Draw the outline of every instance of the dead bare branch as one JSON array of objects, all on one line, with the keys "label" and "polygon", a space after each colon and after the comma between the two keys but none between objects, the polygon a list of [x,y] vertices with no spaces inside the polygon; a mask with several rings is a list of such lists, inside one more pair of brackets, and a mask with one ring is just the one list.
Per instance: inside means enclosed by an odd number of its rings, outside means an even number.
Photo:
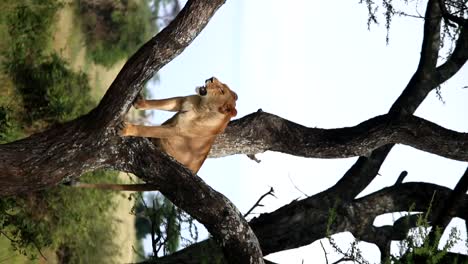
[{"label": "dead bare branch", "polygon": [[245,218],[257,207],[262,206],[264,206],[259,203],[267,196],[270,195],[276,198],[276,196],[274,194],[274,189],[271,187],[269,191],[262,195],[252,207],[244,214],[244,218]]}]

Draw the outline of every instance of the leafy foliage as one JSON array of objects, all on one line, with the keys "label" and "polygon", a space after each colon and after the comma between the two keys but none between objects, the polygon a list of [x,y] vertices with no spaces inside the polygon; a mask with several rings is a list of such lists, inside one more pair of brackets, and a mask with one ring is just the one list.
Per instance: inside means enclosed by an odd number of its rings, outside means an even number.
[{"label": "leafy foliage", "polygon": [[[423,15],[417,10],[424,6],[417,3],[414,9],[408,9],[409,0],[382,0],[378,1],[370,0],[360,0],[359,3],[365,5],[368,12],[367,26],[369,30],[372,24],[379,24],[379,6],[383,7],[382,15],[385,21],[385,27],[387,31],[386,40],[387,44],[389,43],[389,39],[391,23],[395,15],[397,16],[410,17],[416,19],[425,19]],[[450,44],[447,53],[447,58],[453,50],[454,41],[457,39],[460,32],[460,27],[457,26],[452,22],[445,18],[442,20],[441,45],[442,49],[446,44]],[[466,0],[446,0],[445,3],[448,13],[452,14],[456,14],[460,17],[468,18],[468,8],[466,5]]]},{"label": "leafy foliage", "polygon": [[151,17],[151,10],[146,0],[122,0],[108,1],[76,0],[76,3],[86,37],[86,44],[88,48],[91,59],[96,63],[109,67],[118,61],[127,57],[133,53],[156,32],[155,24],[150,23]]},{"label": "leafy foliage", "polygon": [[25,1],[23,0],[14,5],[6,17],[6,21],[9,35],[11,36],[10,48],[6,54],[2,54],[12,61],[14,59],[28,62],[41,56],[45,47],[47,47],[51,33],[51,26],[55,21],[55,14],[62,5],[59,1],[45,0],[46,1],[38,0]]},{"label": "leafy foliage", "polygon": [[7,17],[7,25],[11,41],[9,48],[5,53],[4,70],[10,76],[23,100],[25,110],[25,121],[29,122],[43,120],[50,123],[66,121],[72,119],[89,110],[94,105],[89,94],[90,89],[87,76],[83,72],[75,73],[70,70],[67,63],[54,53],[49,56],[44,54],[50,34],[50,27],[55,13],[60,6],[53,1],[46,1],[39,5],[17,5]]},{"label": "leafy foliage", "polygon": [[[440,240],[442,236],[443,229],[436,227],[434,231],[434,238],[431,240],[429,235],[431,226],[429,218],[431,213],[434,196],[433,196],[426,213],[416,213],[417,219],[414,223],[412,220],[414,206],[411,206],[405,219],[406,221],[405,225],[408,232],[406,238],[399,243],[400,256],[390,256],[386,258],[384,263],[394,263],[398,264],[409,263],[425,263],[436,264],[441,263],[444,256],[454,247],[457,242],[461,241],[460,232],[455,228],[451,229],[448,239],[442,249],[439,249]],[[363,256],[358,244],[360,240],[356,239],[352,242],[347,250],[343,250],[333,238],[331,228],[336,222],[337,206],[339,202],[336,202],[334,207],[329,209],[329,214],[327,222],[326,236],[330,245],[336,253],[338,253],[343,261],[348,260],[357,263],[369,263]]]},{"label": "leafy foliage", "polygon": [[[430,240],[430,227],[431,227],[429,218],[432,208],[434,196],[433,195],[428,210],[424,213],[419,213],[417,219],[415,228],[411,229],[406,238],[400,242],[400,258],[392,257],[386,262],[401,263],[419,263],[422,258],[427,263],[436,264],[441,263],[442,259],[457,242],[461,240],[460,233],[456,228],[452,228],[448,238],[442,250],[438,250],[443,231],[440,227],[435,227],[434,234],[434,238]],[[410,214],[413,208],[410,208],[409,213],[406,218],[408,222],[407,225],[410,226]]]},{"label": "leafy foliage", "polygon": [[20,138],[23,134],[20,127],[19,123],[12,117],[13,115],[12,111],[6,106],[4,106],[0,105],[0,144],[5,143],[9,141],[14,138]]},{"label": "leafy foliage", "polygon": [[[16,140],[23,135],[38,130],[36,124],[51,125],[69,120],[84,114],[95,105],[89,93],[90,89],[87,76],[83,72],[76,73],[71,70],[66,62],[54,53],[48,52],[52,26],[55,21],[55,14],[62,5],[56,0],[24,0],[10,3],[7,14],[3,15],[0,23],[8,29],[8,42],[1,51],[2,74],[6,74],[14,87],[7,93],[2,86],[0,104],[0,143]],[[115,234],[112,222],[108,214],[116,205],[113,193],[94,190],[70,188],[59,186],[49,190],[19,196],[0,198],[0,237],[9,239],[12,249],[32,259],[37,258],[44,248],[50,249],[56,252],[60,263],[91,263],[102,262],[119,253],[118,246],[112,241]],[[90,182],[103,180],[116,181],[116,172],[97,171],[83,176],[82,180]]]},{"label": "leafy foliage", "polygon": [[[91,263],[96,260],[105,258],[118,253],[116,245],[112,243],[112,238],[115,234],[113,229],[109,227],[108,217],[107,213],[117,205],[112,201],[113,194],[96,190],[69,188],[60,186],[51,190],[17,197],[9,197],[0,199],[0,231],[11,240],[11,244],[14,249],[31,258],[37,258],[38,250],[47,247],[57,249],[66,247],[68,250],[67,263]],[[111,179],[115,181],[116,173],[98,171],[82,176],[88,181]]]},{"label": "leafy foliage", "polygon": [[44,60],[38,64],[17,60],[6,62],[7,69],[23,99],[25,109],[27,114],[26,119],[29,122],[40,119],[50,122],[61,122],[73,119],[90,110],[94,103],[89,95],[90,89],[87,76],[83,72],[75,73],[68,68],[68,64],[54,53],[49,57],[40,59]]},{"label": "leafy foliage", "polygon": [[[141,193],[133,194],[137,201],[132,211],[136,215],[135,224],[137,235],[137,239],[141,240],[148,235],[151,235],[153,250],[152,260],[158,258],[158,255],[168,255],[178,250],[181,242],[186,246],[197,241],[198,237],[198,230],[194,223],[193,218],[175,206],[167,199],[159,193],[150,195],[143,197]],[[186,226],[191,238],[188,238],[181,235],[182,225]]]}]

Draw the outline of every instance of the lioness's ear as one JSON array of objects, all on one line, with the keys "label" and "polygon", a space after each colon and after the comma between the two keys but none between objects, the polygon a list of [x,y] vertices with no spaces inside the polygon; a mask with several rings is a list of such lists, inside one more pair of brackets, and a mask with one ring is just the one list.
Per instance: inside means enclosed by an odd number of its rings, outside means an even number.
[{"label": "lioness's ear", "polygon": [[226,103],[226,104],[222,105],[224,106],[219,107],[219,111],[220,113],[230,115],[232,117],[236,116],[237,114],[237,110],[236,110],[234,105]]}]

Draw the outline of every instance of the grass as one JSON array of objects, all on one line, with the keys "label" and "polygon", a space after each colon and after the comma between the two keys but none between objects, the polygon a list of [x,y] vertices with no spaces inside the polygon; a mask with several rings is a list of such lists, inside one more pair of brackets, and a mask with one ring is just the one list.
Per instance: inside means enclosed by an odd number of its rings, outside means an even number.
[{"label": "grass", "polygon": [[[0,73],[0,143],[11,141],[41,129],[45,126],[32,124],[22,117],[35,110],[36,114],[32,120],[43,119],[42,124],[50,124],[67,120],[84,113],[87,109],[79,107],[70,111],[63,108],[77,102],[61,95],[73,93],[67,87],[77,87],[83,78],[76,79],[76,69],[90,69],[98,77],[89,82],[99,84],[99,89],[92,89],[92,94],[98,97],[102,96],[105,88],[115,76],[119,69],[106,70],[113,73],[110,77],[96,65],[80,59],[86,51],[81,37],[73,26],[61,32],[55,24],[60,17],[72,18],[70,25],[75,25],[70,7],[66,5],[61,9],[58,17],[45,12],[49,11],[33,3],[43,4],[53,0],[2,0],[0,4],[0,50],[0,62],[2,66]],[[127,201],[111,193],[93,190],[80,190],[61,187],[47,191],[10,199],[0,199],[0,230],[3,232],[14,231],[8,235],[19,242],[15,246],[28,256],[39,257],[38,246],[51,264],[56,262],[55,251],[65,252],[69,263],[91,263],[111,256],[116,260],[121,250],[113,241],[116,231],[133,234],[128,225],[124,227],[115,225],[114,205]],[[0,262],[13,263],[38,263],[37,259],[33,261],[11,249],[12,243],[4,236],[0,234]],[[101,181],[107,179],[112,182],[117,182],[116,173],[106,173],[98,172],[94,175],[89,175],[81,178],[90,181]],[[34,102],[47,99],[41,110],[26,106],[39,94]],[[67,65],[54,51],[75,60],[73,64]],[[51,106],[56,115],[48,115],[43,108]],[[57,42],[64,35],[68,36],[61,47]],[[53,39],[49,36],[53,30],[58,30]],[[13,27],[6,25],[12,21],[17,25]],[[78,98],[84,98],[82,94],[78,93]],[[131,237],[126,237],[126,241],[131,241]],[[95,247],[89,247],[90,243],[94,243]],[[15,227],[22,232],[16,233]],[[37,14],[32,14],[35,10],[39,10]],[[14,212],[14,217],[7,216]],[[131,247],[124,249],[131,252]],[[16,8],[22,4],[21,10]],[[94,102],[87,107],[93,107]],[[78,203],[75,197],[80,197]],[[123,262],[118,260],[111,263]],[[25,96],[29,92],[31,96]]]},{"label": "grass", "polygon": [[[88,49],[85,43],[85,37],[82,31],[81,24],[76,22],[81,19],[74,11],[74,3],[70,1],[71,3],[64,6],[60,11],[58,15],[57,24],[61,25],[60,30],[54,30],[53,46],[62,56],[70,61],[71,68],[75,70],[82,70],[88,74],[91,87],[91,97],[98,101],[101,98],[116,76],[125,62],[124,58],[109,68],[95,63],[87,55]],[[132,246],[136,244],[135,233],[133,229],[134,220],[134,216],[129,213],[133,205],[133,201],[127,199],[128,193],[114,196],[114,200],[117,205],[116,209],[110,217],[114,220],[114,225],[117,231],[114,240],[120,247],[121,255],[117,254],[112,258],[111,263],[130,263],[134,262],[135,258],[133,253]],[[129,183],[128,178],[126,174],[120,173],[118,177],[120,181]]]},{"label": "grass", "polygon": [[0,263],[7,263],[16,264],[29,263],[30,261],[28,258],[13,251],[10,241],[4,236],[0,236]]},{"label": "grass", "polygon": [[[57,23],[53,27],[53,44],[52,42],[53,49],[59,53],[61,57],[65,58],[67,61],[75,63],[83,64],[83,58],[82,53],[85,52],[85,44],[81,26],[80,23],[76,23],[76,18],[73,13],[73,3],[66,3],[57,15]],[[80,69],[75,68],[76,71]]]},{"label": "grass", "polygon": [[89,82],[91,86],[91,95],[95,100],[99,100],[113,81],[125,62],[125,59],[119,60],[111,67],[106,67],[93,62],[88,55],[89,50],[86,44],[85,38],[80,21],[80,18],[74,10],[76,9],[74,0],[69,2],[60,11],[58,15],[57,24],[61,25],[60,30],[54,31],[53,38],[53,47],[60,55],[69,61],[72,69],[76,71],[80,70],[87,73],[89,77]]}]

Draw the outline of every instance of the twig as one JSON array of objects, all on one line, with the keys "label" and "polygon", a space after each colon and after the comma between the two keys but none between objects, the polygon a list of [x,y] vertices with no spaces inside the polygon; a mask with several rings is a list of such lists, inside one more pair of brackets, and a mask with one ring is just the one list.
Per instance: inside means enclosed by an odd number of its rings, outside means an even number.
[{"label": "twig", "polygon": [[420,15],[421,14],[416,15],[410,14],[400,11],[396,11],[395,14],[400,16],[404,16],[413,18],[424,19],[424,16]]},{"label": "twig", "polygon": [[408,172],[406,171],[402,171],[399,176],[397,180],[394,185],[399,185],[403,183],[403,181],[408,174]]},{"label": "twig", "polygon": [[327,256],[328,254],[325,249],[323,245],[322,241],[319,241],[322,248],[324,252],[326,263],[327,264],[329,264],[328,257]]},{"label": "twig", "polygon": [[288,177],[290,181],[295,188],[297,190],[307,197],[311,197],[308,195],[297,187],[294,183],[291,177],[290,178],[290,174],[288,172]]},{"label": "twig", "polygon": [[256,207],[262,206],[264,206],[259,203],[267,196],[270,195],[276,198],[275,194],[274,196],[274,190],[272,186],[269,191],[261,196],[249,211],[248,210],[246,214],[244,214],[244,218],[248,216]]},{"label": "twig", "polygon": [[[0,234],[6,237],[10,242],[14,243],[18,243],[19,241],[12,238],[8,236],[5,232],[1,231],[0,230]],[[39,253],[43,259],[47,261],[47,259],[43,254],[40,248],[35,241],[32,241],[33,244],[36,248]]]},{"label": "twig", "polygon": [[253,160],[258,163],[259,163],[262,161],[258,159],[255,155],[256,154],[247,154],[247,157],[251,159],[252,160]]},{"label": "twig", "polygon": [[40,248],[34,240],[33,243],[39,253],[43,259],[47,262],[47,258],[44,256]]},{"label": "twig", "polygon": [[332,264],[336,264],[346,261],[354,261],[354,259],[349,257],[342,257],[342,258],[332,263]]},{"label": "twig", "polygon": [[9,237],[5,232],[1,231],[0,230],[0,234],[4,235],[7,239],[14,243],[17,242],[18,242],[18,241],[14,239]]},{"label": "twig", "polygon": [[468,21],[468,20],[463,18],[464,17],[459,17],[453,14],[448,11],[446,6],[445,5],[445,1],[441,0],[439,0],[439,4],[441,12],[443,17],[450,26],[455,27],[449,22],[453,22],[459,25],[459,26],[463,26],[467,25]]}]

